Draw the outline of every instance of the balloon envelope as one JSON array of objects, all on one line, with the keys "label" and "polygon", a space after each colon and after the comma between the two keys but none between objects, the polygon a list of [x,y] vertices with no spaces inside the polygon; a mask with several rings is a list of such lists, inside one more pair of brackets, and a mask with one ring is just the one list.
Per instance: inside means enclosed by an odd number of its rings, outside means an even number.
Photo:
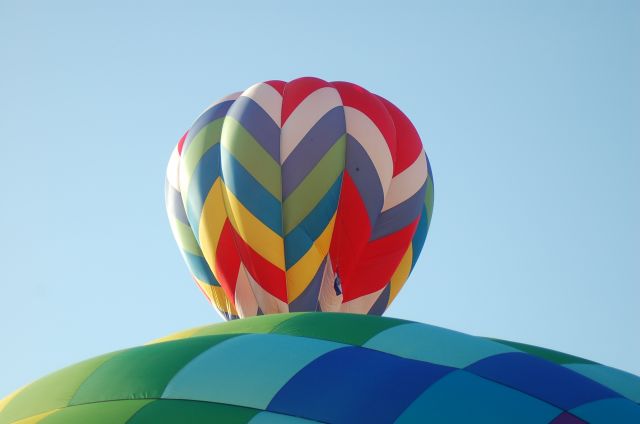
[{"label": "balloon envelope", "polygon": [[593,423],[640,423],[640,378],[581,358],[533,346],[472,336],[420,323],[374,316],[321,313],[289,313],[250,318],[188,330],[144,346],[103,355],[66,368],[25,387],[0,403],[0,424],[25,419],[24,423],[54,424],[61,423],[243,423],[463,423]]},{"label": "balloon envelope", "polygon": [[290,82],[270,81],[253,85],[244,91],[227,96],[206,110],[181,139],[171,157],[167,171],[166,202],[172,230],[193,277],[205,294],[226,319],[274,313],[301,311],[324,311],[381,314],[395,297],[409,275],[424,244],[433,209],[433,181],[429,164],[418,133],[407,117],[390,102],[354,84],[343,82],[328,82],[315,78],[301,78]]}]

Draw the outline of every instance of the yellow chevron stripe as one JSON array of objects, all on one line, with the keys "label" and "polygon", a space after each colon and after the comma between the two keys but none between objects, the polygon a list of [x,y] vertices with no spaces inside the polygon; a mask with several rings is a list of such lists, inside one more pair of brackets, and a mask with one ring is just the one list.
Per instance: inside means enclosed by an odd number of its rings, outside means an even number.
[{"label": "yellow chevron stripe", "polygon": [[328,253],[331,242],[336,215],[335,213],[327,226],[302,258],[299,259],[291,268],[286,271],[288,301],[289,303],[296,299],[306,288],[309,285],[322,262]]},{"label": "yellow chevron stripe", "polygon": [[252,214],[226,186],[222,180],[221,182],[224,193],[225,203],[228,216],[232,226],[244,241],[246,243],[265,259],[280,269],[285,270],[284,246],[284,242],[283,238],[273,231]]},{"label": "yellow chevron stripe", "polygon": [[212,304],[219,310],[226,313],[230,313],[234,315],[238,315],[237,311],[235,307],[228,299],[222,287],[214,286],[208,284],[200,280],[196,279],[197,283],[200,287],[207,295]]},{"label": "yellow chevron stripe", "polygon": [[227,214],[224,205],[224,201],[222,189],[223,183],[221,178],[217,178],[210,190],[205,200],[200,218],[199,229],[200,248],[208,264],[212,265],[212,272],[219,282],[221,278],[216,261],[216,252],[223,226],[227,218]]},{"label": "yellow chevron stripe", "polygon": [[27,386],[24,386],[20,388],[11,393],[4,398],[0,400],[0,413],[17,395]]},{"label": "yellow chevron stripe", "polygon": [[408,248],[391,278],[390,287],[390,291],[389,300],[387,306],[391,304],[406,281],[410,273],[413,253],[412,244],[410,244],[409,248]]},{"label": "yellow chevron stripe", "polygon": [[208,326],[202,326],[204,327],[199,327],[191,329],[185,330],[166,336],[149,341],[144,345],[149,345],[168,341],[177,340],[190,337],[194,335],[203,328]]},{"label": "yellow chevron stripe", "polygon": [[25,418],[19,420],[14,422],[13,424],[36,424],[41,421],[46,417],[60,410],[61,409],[53,409],[55,410],[48,411],[40,414]]}]

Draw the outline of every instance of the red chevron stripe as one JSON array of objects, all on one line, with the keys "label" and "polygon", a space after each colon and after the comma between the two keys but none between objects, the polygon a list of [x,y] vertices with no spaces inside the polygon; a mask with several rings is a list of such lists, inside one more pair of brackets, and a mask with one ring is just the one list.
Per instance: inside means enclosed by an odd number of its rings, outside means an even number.
[{"label": "red chevron stripe", "polygon": [[388,283],[411,242],[419,221],[419,217],[403,229],[383,238],[369,242],[359,256],[357,266],[348,277],[343,278],[343,303],[377,291],[381,289]]},{"label": "red chevron stripe", "polygon": [[402,111],[389,101],[379,96],[379,100],[382,102],[392,118],[395,126],[397,143],[396,157],[394,163],[393,177],[397,175],[413,164],[420,154],[422,150],[422,143],[419,134],[409,119]]},{"label": "red chevron stripe", "polygon": [[243,263],[248,271],[256,282],[269,293],[286,303],[287,302],[286,275],[284,271],[280,269],[264,258],[246,243],[235,230],[230,225],[230,230],[233,234],[235,246],[239,252]]},{"label": "red chevron stripe", "polygon": [[343,175],[343,179],[334,230],[330,250],[331,259],[334,269],[338,271],[343,281],[346,281],[354,268],[359,255],[369,239],[372,230],[367,211],[356,186],[349,174],[346,170]]},{"label": "red chevron stripe", "polygon": [[331,85],[337,89],[342,99],[344,107],[352,107],[362,112],[375,124],[382,134],[390,150],[393,161],[395,162],[396,150],[396,130],[392,118],[382,102],[376,96],[365,89],[355,84],[347,82],[332,82]]},{"label": "red chevron stripe", "polygon": [[267,84],[271,86],[282,95],[284,91],[284,89],[287,83],[285,81],[277,80],[268,80],[270,81],[265,81],[264,84]]},{"label": "red chevron stripe", "polygon": [[215,260],[220,273],[217,277],[229,300],[235,305],[235,294],[236,286],[240,264],[240,256],[236,248],[234,238],[234,231],[229,220],[226,219],[221,232],[219,241],[216,250]]},{"label": "red chevron stripe", "polygon": [[285,87],[283,95],[282,112],[282,125],[284,125],[287,119],[304,99],[312,93],[317,90],[324,87],[330,86],[329,82],[313,77],[303,77],[289,82]]},{"label": "red chevron stripe", "polygon": [[184,133],[184,134],[180,139],[177,146],[178,152],[181,155],[183,147],[183,145],[185,141],[189,131],[188,131]]}]

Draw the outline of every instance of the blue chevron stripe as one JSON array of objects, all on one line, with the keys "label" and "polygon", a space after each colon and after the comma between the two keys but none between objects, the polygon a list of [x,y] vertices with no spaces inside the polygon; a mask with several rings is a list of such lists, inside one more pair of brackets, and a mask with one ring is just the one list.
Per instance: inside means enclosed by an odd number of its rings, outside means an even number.
[{"label": "blue chevron stripe", "polygon": [[376,220],[375,226],[372,231],[370,239],[375,240],[385,237],[398,231],[415,221],[418,217],[425,206],[425,196],[426,184],[423,184],[421,188],[410,197],[399,204],[381,213]]},{"label": "blue chevron stripe", "polygon": [[329,111],[321,118],[314,125],[307,133],[282,165],[282,198],[285,199],[293,192],[326,154],[346,132],[346,125],[344,119],[344,111],[342,106],[333,108]]},{"label": "blue chevron stripe", "polygon": [[320,235],[329,223],[337,208],[342,180],[342,173],[336,180],[331,187],[314,208],[285,238],[284,242],[285,250],[285,263],[287,270],[291,267],[311,248],[312,244]]},{"label": "blue chevron stripe", "polygon": [[359,141],[349,134],[347,138],[345,168],[355,185],[367,211],[371,226],[374,228],[384,202],[384,192],[377,169],[368,154]]},{"label": "blue chevron stripe", "polygon": [[280,128],[272,119],[255,101],[248,97],[240,96],[229,109],[226,116],[233,118],[241,124],[253,137],[269,154],[278,164],[280,161]]},{"label": "blue chevron stripe", "polygon": [[182,251],[183,257],[187,265],[193,276],[202,281],[210,285],[220,287],[220,283],[216,280],[209,266],[204,257],[195,255],[184,251]]},{"label": "blue chevron stripe", "polygon": [[204,127],[215,120],[224,117],[229,109],[233,104],[235,100],[228,100],[214,105],[203,113],[198,118],[191,127],[183,145],[182,150],[183,154],[187,149],[193,140]]},{"label": "blue chevron stripe", "polygon": [[221,147],[221,161],[222,177],[227,187],[253,215],[269,228],[279,235],[283,235],[281,211],[282,207],[280,201],[273,196],[236,160],[226,148]]},{"label": "blue chevron stripe", "polygon": [[427,214],[427,209],[425,205],[420,216],[416,230],[412,239],[411,245],[413,250],[412,255],[412,262],[411,269],[412,271],[424,245],[426,238],[428,229]]},{"label": "blue chevron stripe", "polygon": [[199,243],[199,227],[200,219],[204,203],[209,192],[216,180],[220,175],[220,145],[216,144],[207,151],[200,159],[194,171],[193,176],[189,184],[187,199],[187,217],[192,228],[196,238]]}]

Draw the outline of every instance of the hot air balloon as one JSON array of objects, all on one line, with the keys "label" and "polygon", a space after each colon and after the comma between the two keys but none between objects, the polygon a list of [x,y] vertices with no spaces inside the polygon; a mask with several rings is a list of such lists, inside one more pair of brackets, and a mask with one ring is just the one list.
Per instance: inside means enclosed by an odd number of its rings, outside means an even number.
[{"label": "hot air balloon", "polygon": [[171,157],[167,172],[166,201],[171,227],[193,278],[228,322],[183,331],[143,346],[110,353],[65,368],[22,388],[0,402],[0,424],[155,423],[303,424],[308,423],[490,423],[603,424],[640,422],[640,377],[581,358],[526,344],[473,336],[425,324],[380,316],[406,280],[425,241],[433,204],[433,183],[429,164],[414,126],[394,105],[354,84],[303,78],[291,82],[269,81],[224,98],[206,110],[181,139]]},{"label": "hot air balloon", "polygon": [[253,85],[244,91],[228,95],[204,111],[180,140],[171,157],[167,168],[166,203],[172,231],[194,280],[225,319],[267,314],[300,311],[331,311],[381,315],[394,299],[409,275],[424,244],[433,208],[433,180],[429,163],[417,131],[407,117],[392,103],[350,82],[333,82],[307,77],[288,82],[270,81]]},{"label": "hot air balloon", "polygon": [[421,323],[375,316],[334,313],[289,313],[256,317],[201,327],[173,335],[144,346],[106,354],[66,368],[28,385],[0,403],[0,424],[15,422],[22,424],[119,423],[137,424],[148,423],[302,424],[309,423],[491,423],[612,424],[640,422],[640,378],[585,359],[530,345],[472,336]]}]

